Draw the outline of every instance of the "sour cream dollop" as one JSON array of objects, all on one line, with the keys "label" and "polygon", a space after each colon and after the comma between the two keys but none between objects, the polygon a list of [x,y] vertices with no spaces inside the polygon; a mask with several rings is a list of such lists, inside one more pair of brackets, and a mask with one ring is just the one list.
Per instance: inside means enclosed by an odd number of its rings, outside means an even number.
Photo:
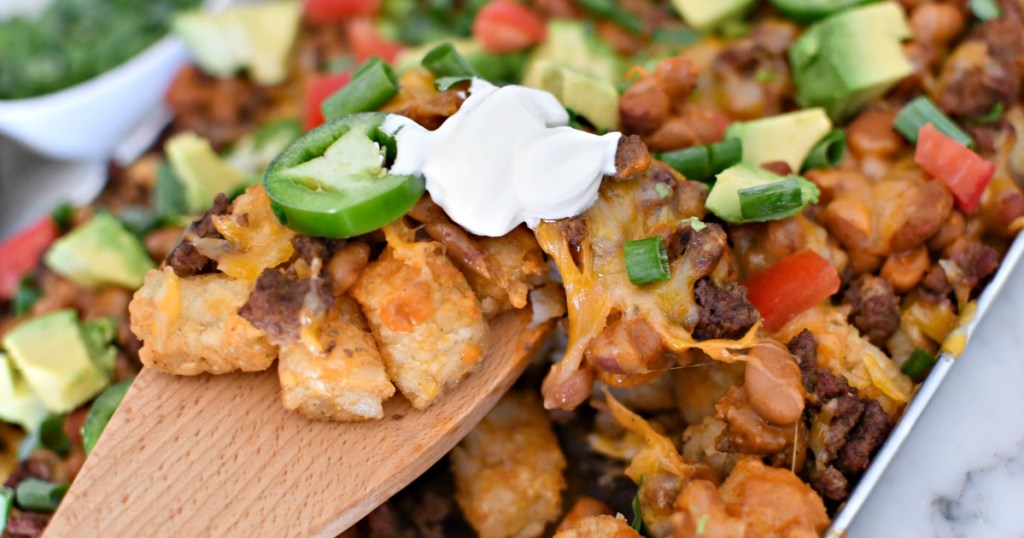
[{"label": "sour cream dollop", "polygon": [[497,87],[481,79],[473,79],[468,97],[459,110],[435,131],[429,131],[404,116],[390,115],[382,125],[382,130],[395,137],[398,150],[396,159],[390,171],[395,174],[422,174],[433,201],[442,207],[453,221],[472,233],[484,236],[502,236],[523,222],[533,228],[541,220],[565,218],[580,214],[596,202],[602,176],[615,173],[615,156],[621,134],[616,132],[599,136],[568,127],[569,115],[551,93],[516,85]]}]

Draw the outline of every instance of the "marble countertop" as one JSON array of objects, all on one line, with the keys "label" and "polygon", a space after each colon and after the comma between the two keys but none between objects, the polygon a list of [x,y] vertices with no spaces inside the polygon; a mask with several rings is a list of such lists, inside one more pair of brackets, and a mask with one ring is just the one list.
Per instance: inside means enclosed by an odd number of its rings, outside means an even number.
[{"label": "marble countertop", "polygon": [[[1024,537],[1024,510],[1019,503],[1024,497],[1024,267],[1017,267],[949,374],[851,526],[848,534],[849,538],[904,537]],[[44,214],[60,201],[87,202],[103,184],[105,166],[101,163],[57,163],[36,157],[0,140],[0,238]]]}]

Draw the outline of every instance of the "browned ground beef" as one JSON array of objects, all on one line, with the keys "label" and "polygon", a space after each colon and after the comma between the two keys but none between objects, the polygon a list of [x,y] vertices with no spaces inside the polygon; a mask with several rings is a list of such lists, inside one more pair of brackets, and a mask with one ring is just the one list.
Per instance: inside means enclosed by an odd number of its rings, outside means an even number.
[{"label": "browned ground beef", "polygon": [[614,177],[622,179],[628,178],[645,171],[649,167],[651,160],[649,151],[639,136],[635,135],[628,135],[621,138],[617,148],[615,159],[616,172]]},{"label": "browned ground beef", "polygon": [[900,321],[899,308],[899,300],[894,291],[891,283],[882,277],[866,274],[854,280],[844,295],[844,302],[852,306],[850,317],[851,323],[859,329],[862,334],[877,346],[884,347],[886,342],[899,326]]},{"label": "browned ground beef", "polygon": [[947,252],[948,257],[960,268],[962,282],[972,289],[978,286],[982,280],[994,273],[998,266],[999,260],[999,254],[995,249],[982,243],[964,238],[960,238],[951,245]]},{"label": "browned ground beef", "polygon": [[306,296],[312,285],[318,286],[314,293],[321,301],[331,301],[330,280],[325,278],[311,279],[298,279],[293,272],[278,268],[270,268],[263,271],[257,280],[255,288],[244,305],[238,311],[239,315],[248,321],[255,327],[266,332],[269,340],[275,344],[282,345],[295,340],[299,337],[300,324],[299,317]]},{"label": "browned ground beef", "polygon": [[[185,239],[173,249],[166,260],[166,264],[172,268],[177,276],[184,277],[213,272],[216,268],[216,263],[199,252],[189,240]],[[201,238],[223,238],[214,225],[212,217],[229,213],[230,203],[222,192],[215,197],[213,206],[198,219],[192,223],[186,233],[186,237],[192,235]]]},{"label": "browned ground beef", "polygon": [[693,336],[699,340],[723,338],[735,339],[743,336],[760,317],[758,311],[746,298],[747,290],[742,284],[731,283],[719,288],[708,278],[703,278],[697,282],[694,290],[697,302],[701,308],[699,321],[693,331]]}]

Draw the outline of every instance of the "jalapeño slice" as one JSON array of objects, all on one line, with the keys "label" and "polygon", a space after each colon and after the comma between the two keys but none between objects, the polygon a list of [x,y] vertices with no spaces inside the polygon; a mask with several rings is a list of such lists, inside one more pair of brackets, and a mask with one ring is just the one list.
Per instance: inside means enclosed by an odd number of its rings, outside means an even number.
[{"label": "jalape\u00f1o slice", "polygon": [[271,162],[264,174],[263,182],[278,217],[285,226],[303,234],[320,237],[345,238],[364,234],[377,229],[399,218],[417,202],[425,190],[423,177],[391,174],[388,169],[397,152],[394,139],[379,129],[387,114],[371,112],[339,117],[311,131],[287,148]]}]

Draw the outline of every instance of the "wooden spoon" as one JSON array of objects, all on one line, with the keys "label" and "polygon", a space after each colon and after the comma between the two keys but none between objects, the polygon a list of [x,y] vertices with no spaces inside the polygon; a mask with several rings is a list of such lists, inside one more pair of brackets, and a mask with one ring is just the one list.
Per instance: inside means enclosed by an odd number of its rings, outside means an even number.
[{"label": "wooden spoon", "polygon": [[449,394],[425,411],[415,411],[405,399],[397,396],[386,403],[384,420],[356,423],[331,423],[308,420],[281,407],[277,371],[216,376],[176,377],[145,369],[140,373],[47,528],[46,537],[219,536],[337,536],[437,462],[497,403],[541,346],[553,323],[532,327],[528,310],[503,314],[491,322],[491,347],[481,366]]}]

